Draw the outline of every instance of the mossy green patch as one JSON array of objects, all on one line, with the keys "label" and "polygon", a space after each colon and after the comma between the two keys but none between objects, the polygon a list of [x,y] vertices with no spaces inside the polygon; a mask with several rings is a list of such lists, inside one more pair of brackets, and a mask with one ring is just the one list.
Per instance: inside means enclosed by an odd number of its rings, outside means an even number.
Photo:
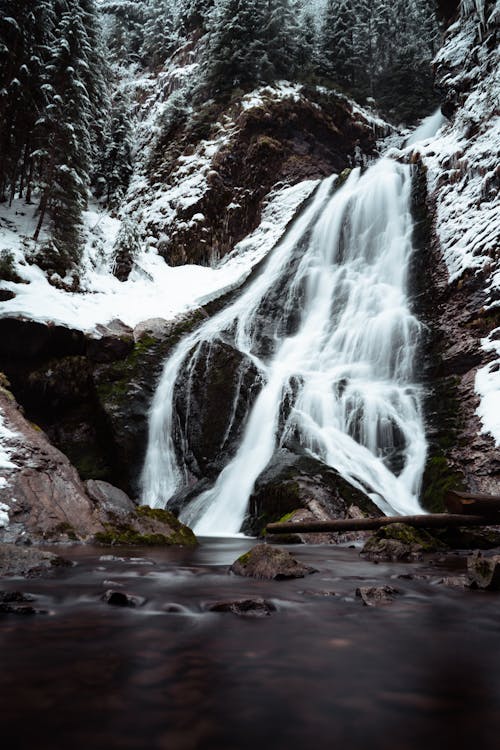
[{"label": "mossy green patch", "polygon": [[183,524],[169,511],[142,506],[134,511],[123,522],[116,518],[114,523],[105,523],[105,532],[100,532],[95,535],[95,541],[101,544],[110,545],[178,546],[196,546],[198,542],[194,533],[191,529]]},{"label": "mossy green patch", "polygon": [[412,547],[418,547],[425,552],[434,552],[444,549],[446,545],[428,532],[422,529],[417,529],[409,525],[401,523],[390,524],[381,528],[374,534],[373,538],[378,539],[390,539],[395,540]]}]

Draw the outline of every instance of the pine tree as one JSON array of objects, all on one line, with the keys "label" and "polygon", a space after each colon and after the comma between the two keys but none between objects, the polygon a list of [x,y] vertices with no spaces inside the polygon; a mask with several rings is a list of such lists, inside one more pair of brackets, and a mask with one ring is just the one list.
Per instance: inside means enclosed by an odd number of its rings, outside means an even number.
[{"label": "pine tree", "polygon": [[46,81],[43,87],[46,99],[44,109],[36,124],[35,133],[38,147],[35,153],[40,163],[40,190],[39,217],[34,239],[38,238],[46,217],[50,215],[53,245],[60,258],[60,269],[64,270],[79,258],[80,248],[81,213],[87,202],[90,169],[93,152],[93,128],[101,101],[96,100],[102,93],[102,84],[99,80],[95,15],[95,7],[92,0],[61,0],[57,5],[58,24],[54,30],[54,41],[49,51],[45,72]]},{"label": "pine tree", "polygon": [[30,198],[31,182],[34,165],[31,157],[32,145],[32,132],[36,118],[43,103],[42,86],[43,59],[53,24],[53,9],[51,0],[41,0],[37,4],[36,13],[31,0],[5,0],[0,15],[0,197],[12,199],[17,188],[21,196],[26,191],[28,202]]},{"label": "pine tree", "polygon": [[98,170],[96,197],[104,199],[105,206],[116,206],[123,197],[128,186],[132,172],[132,153],[130,111],[130,103],[122,91],[118,91],[113,101],[111,113],[106,126],[104,137],[104,147]]},{"label": "pine tree", "polygon": [[327,0],[323,24],[320,36],[319,51],[321,72],[326,76],[336,81],[342,86],[348,87],[353,85],[355,81],[355,71],[354,60],[355,56],[354,37],[354,32],[356,24],[356,18],[354,0]]},{"label": "pine tree", "polygon": [[145,12],[144,35],[140,53],[144,64],[153,69],[161,65],[174,50],[178,39],[175,28],[174,8],[171,0],[150,0]]}]

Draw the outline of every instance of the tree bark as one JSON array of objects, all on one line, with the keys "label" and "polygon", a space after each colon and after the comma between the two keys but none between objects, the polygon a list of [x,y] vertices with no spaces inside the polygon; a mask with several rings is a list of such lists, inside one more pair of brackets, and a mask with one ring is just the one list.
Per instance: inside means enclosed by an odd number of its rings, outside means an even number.
[{"label": "tree bark", "polygon": [[494,519],[480,515],[446,514],[434,514],[407,516],[392,516],[349,519],[339,519],[328,521],[273,523],[267,525],[266,532],[274,534],[305,533],[326,533],[365,530],[374,530],[391,524],[402,523],[413,527],[426,528],[445,528],[451,526],[487,526],[496,523],[500,524],[500,512]]}]

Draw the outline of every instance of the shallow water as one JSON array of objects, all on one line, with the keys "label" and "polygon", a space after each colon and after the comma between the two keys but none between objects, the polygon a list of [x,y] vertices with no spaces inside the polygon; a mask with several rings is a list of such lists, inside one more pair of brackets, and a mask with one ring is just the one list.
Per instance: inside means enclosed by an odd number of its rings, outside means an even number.
[{"label": "shallow water", "polygon": [[[50,613],[33,617],[0,615],[1,691],[1,728],[4,747],[76,750],[80,748],[193,749],[237,750],[251,748],[368,748],[387,750],[413,748],[496,748],[500,730],[499,595],[453,589],[437,582],[445,575],[454,574],[464,566],[463,557],[432,564],[371,564],[360,559],[357,549],[330,546],[293,548],[294,555],[319,569],[318,573],[296,581],[265,582],[228,575],[227,566],[255,542],[243,539],[206,539],[198,550],[112,549],[112,554],[122,559],[102,559],[110,550],[75,546],[64,553],[78,565],[57,571],[53,579],[5,579],[0,588],[34,593],[37,605]],[[205,611],[210,602],[259,596],[273,601],[278,610],[266,618],[253,618]],[[386,607],[368,608],[355,595],[356,586],[387,583],[398,588],[402,594]],[[136,610],[113,607],[100,600],[103,590],[114,588],[147,597],[146,605]],[[423,577],[409,580],[408,573]]]}]

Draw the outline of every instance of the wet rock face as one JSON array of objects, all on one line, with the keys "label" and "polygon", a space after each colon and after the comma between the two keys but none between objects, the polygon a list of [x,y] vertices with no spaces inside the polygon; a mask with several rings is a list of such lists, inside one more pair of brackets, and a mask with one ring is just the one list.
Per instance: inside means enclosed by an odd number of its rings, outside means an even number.
[{"label": "wet rock face", "polygon": [[[335,470],[315,459],[283,450],[278,452],[272,462],[260,476],[257,481],[249,505],[249,516],[244,526],[244,532],[256,535],[261,533],[268,523],[281,520],[298,509],[303,508],[310,512],[314,519],[323,520],[334,518],[356,517],[358,511],[367,515],[378,516],[382,513],[367,496],[344,480]],[[337,534],[334,541],[340,541]]]},{"label": "wet rock face", "polygon": [[10,525],[2,533],[3,538],[15,540],[26,535],[49,540],[58,540],[62,537],[69,539],[84,539],[103,528],[93,504],[87,495],[76,470],[62,453],[49,443],[44,433],[30,424],[23,416],[11,394],[7,391],[0,389],[0,405],[6,425],[14,434],[11,443],[11,459],[13,467],[0,470],[0,474],[5,480],[0,489],[0,501],[9,508]]},{"label": "wet rock face", "polygon": [[184,458],[190,472],[197,477],[214,478],[234,453],[241,438],[245,419],[260,389],[259,373],[251,361],[231,345],[220,340],[211,343],[203,342],[192,357],[186,363],[175,387],[175,408],[177,416],[177,445],[184,445]]},{"label": "wet rock face", "polygon": [[261,543],[236,560],[230,568],[231,572],[241,576],[271,580],[283,580],[303,577],[318,571],[297,561],[288,551]]},{"label": "wet rock face", "polygon": [[476,412],[480,400],[475,391],[475,377],[478,368],[484,366],[492,355],[481,348],[481,338],[498,325],[500,320],[494,309],[487,310],[485,306],[489,283],[483,271],[468,271],[458,280],[450,284],[439,240],[435,230],[435,212],[434,197],[427,194],[425,170],[421,168],[415,171],[413,210],[416,227],[414,240],[417,250],[412,271],[415,308],[419,317],[426,326],[428,331],[422,354],[424,365],[420,373],[426,395],[424,407],[426,413],[429,454],[423,481],[423,507],[432,512],[443,512],[444,498],[449,489],[496,494],[500,485],[500,456],[490,435],[481,434],[481,424]]},{"label": "wet rock face", "polygon": [[138,496],[138,483],[147,443],[148,411],[165,358],[181,337],[205,318],[207,314],[200,309],[172,321],[146,321],[134,331],[116,320],[96,331],[100,338],[69,329],[14,319],[0,319],[0,369],[8,376],[14,393],[29,419],[44,430],[53,444],[67,455],[83,480],[92,479],[108,481],[134,496]]}]

